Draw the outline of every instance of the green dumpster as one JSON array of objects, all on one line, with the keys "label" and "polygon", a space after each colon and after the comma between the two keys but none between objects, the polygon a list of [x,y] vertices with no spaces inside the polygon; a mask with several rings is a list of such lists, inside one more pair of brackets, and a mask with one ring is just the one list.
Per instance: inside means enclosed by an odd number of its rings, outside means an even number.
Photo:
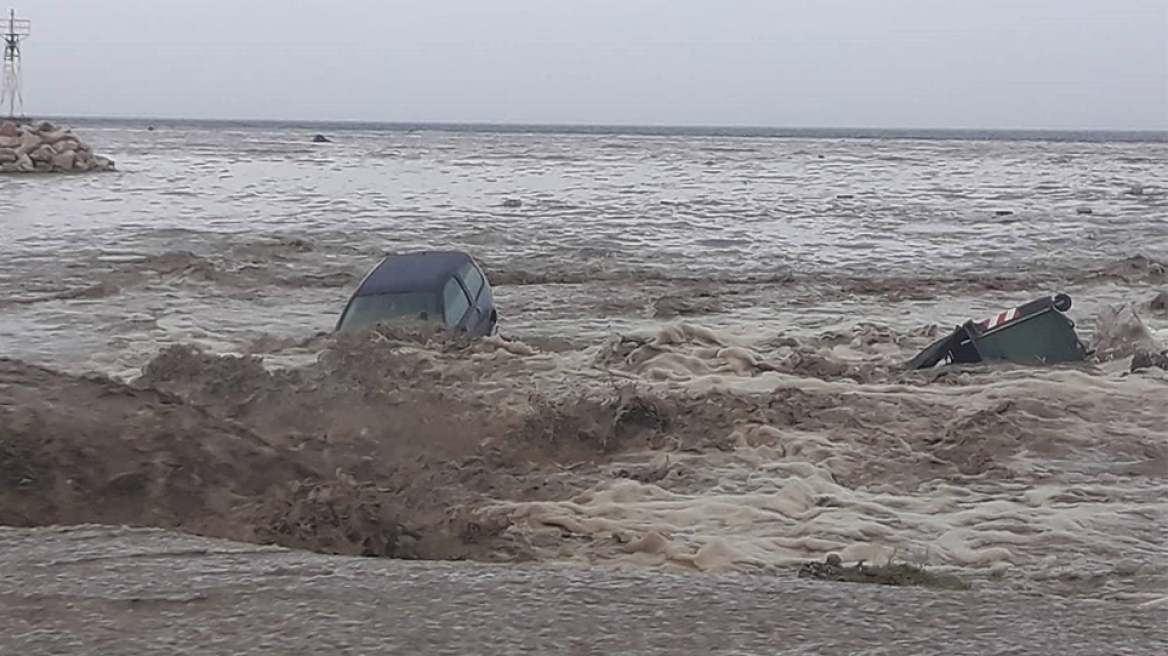
[{"label": "green dumpster", "polygon": [[1071,307],[1071,298],[1063,293],[1052,297],[1043,297],[979,322],[969,321],[955,329],[951,334],[927,347],[906,365],[911,370],[930,368],[943,361],[950,363],[967,363],[996,360],[1004,360],[1026,364],[1050,364],[1081,361],[1087,357],[1089,351],[1075,332],[1074,322],[1062,313]]}]

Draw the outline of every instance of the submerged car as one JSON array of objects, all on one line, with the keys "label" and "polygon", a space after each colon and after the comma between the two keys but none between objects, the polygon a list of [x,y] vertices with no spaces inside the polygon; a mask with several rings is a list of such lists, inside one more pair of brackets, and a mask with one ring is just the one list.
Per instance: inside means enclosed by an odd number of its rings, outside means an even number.
[{"label": "submerged car", "polygon": [[473,336],[491,335],[497,327],[498,317],[489,281],[473,257],[462,251],[425,251],[410,253],[389,255],[366,276],[350,298],[337,323],[337,331],[359,330],[379,323],[408,320],[433,321],[464,331]]}]

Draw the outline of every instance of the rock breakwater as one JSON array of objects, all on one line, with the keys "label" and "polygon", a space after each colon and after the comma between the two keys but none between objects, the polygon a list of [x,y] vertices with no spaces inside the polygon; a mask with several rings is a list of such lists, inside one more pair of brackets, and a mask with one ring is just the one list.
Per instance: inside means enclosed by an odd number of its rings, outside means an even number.
[{"label": "rock breakwater", "polygon": [[0,173],[65,173],[115,170],[115,164],[111,159],[95,154],[90,146],[82,141],[68,129],[59,128],[48,122],[18,126],[13,121],[0,122]]}]

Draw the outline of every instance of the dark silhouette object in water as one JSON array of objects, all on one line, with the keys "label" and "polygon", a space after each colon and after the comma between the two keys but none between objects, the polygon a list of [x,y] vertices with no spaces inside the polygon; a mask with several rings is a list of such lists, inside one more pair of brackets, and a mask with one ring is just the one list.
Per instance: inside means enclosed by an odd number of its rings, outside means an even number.
[{"label": "dark silhouette object in water", "polygon": [[1168,313],[1168,291],[1159,291],[1148,303],[1148,309],[1155,313]]},{"label": "dark silhouette object in water", "polygon": [[155,127],[153,126],[148,126],[147,130],[151,132],[155,131]]},{"label": "dark silhouette object in water", "polygon": [[1090,215],[1094,213],[1092,208],[1083,207],[1076,210],[1077,213],[1083,215]]},{"label": "dark silhouette object in water", "polygon": [[1009,216],[1014,214],[1015,213],[1011,210],[999,210],[995,211],[995,216]]},{"label": "dark silhouette object in water", "polygon": [[321,134],[317,134],[312,139],[313,143],[333,143],[330,139]]},{"label": "dark silhouette object in water", "polygon": [[506,208],[518,208],[522,206],[522,200],[510,198],[503,201],[502,206]]}]

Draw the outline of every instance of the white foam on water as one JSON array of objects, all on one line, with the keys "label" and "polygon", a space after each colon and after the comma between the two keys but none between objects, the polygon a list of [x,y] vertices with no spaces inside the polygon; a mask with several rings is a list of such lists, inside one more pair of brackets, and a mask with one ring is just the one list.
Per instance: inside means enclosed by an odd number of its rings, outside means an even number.
[{"label": "white foam on water", "polygon": [[[665,565],[710,571],[755,570],[792,565],[833,551],[847,560],[896,561],[961,568],[1042,570],[1050,560],[1091,572],[1120,560],[1134,560],[1163,574],[1168,556],[1162,532],[1168,509],[1168,388],[1157,378],[1068,369],[984,369],[975,383],[949,386],[817,379],[756,369],[768,356],[742,346],[712,346],[732,340],[707,331],[671,327],[641,348],[652,352],[625,358],[621,363],[651,383],[697,395],[730,395],[762,404],[784,389],[822,399],[795,424],[754,423],[748,417],[732,431],[732,452],[668,454],[678,467],[655,484],[616,479],[568,502],[500,503],[493,507],[527,528],[547,559],[623,565]],[[550,529],[570,536],[550,542],[539,534]]]}]

